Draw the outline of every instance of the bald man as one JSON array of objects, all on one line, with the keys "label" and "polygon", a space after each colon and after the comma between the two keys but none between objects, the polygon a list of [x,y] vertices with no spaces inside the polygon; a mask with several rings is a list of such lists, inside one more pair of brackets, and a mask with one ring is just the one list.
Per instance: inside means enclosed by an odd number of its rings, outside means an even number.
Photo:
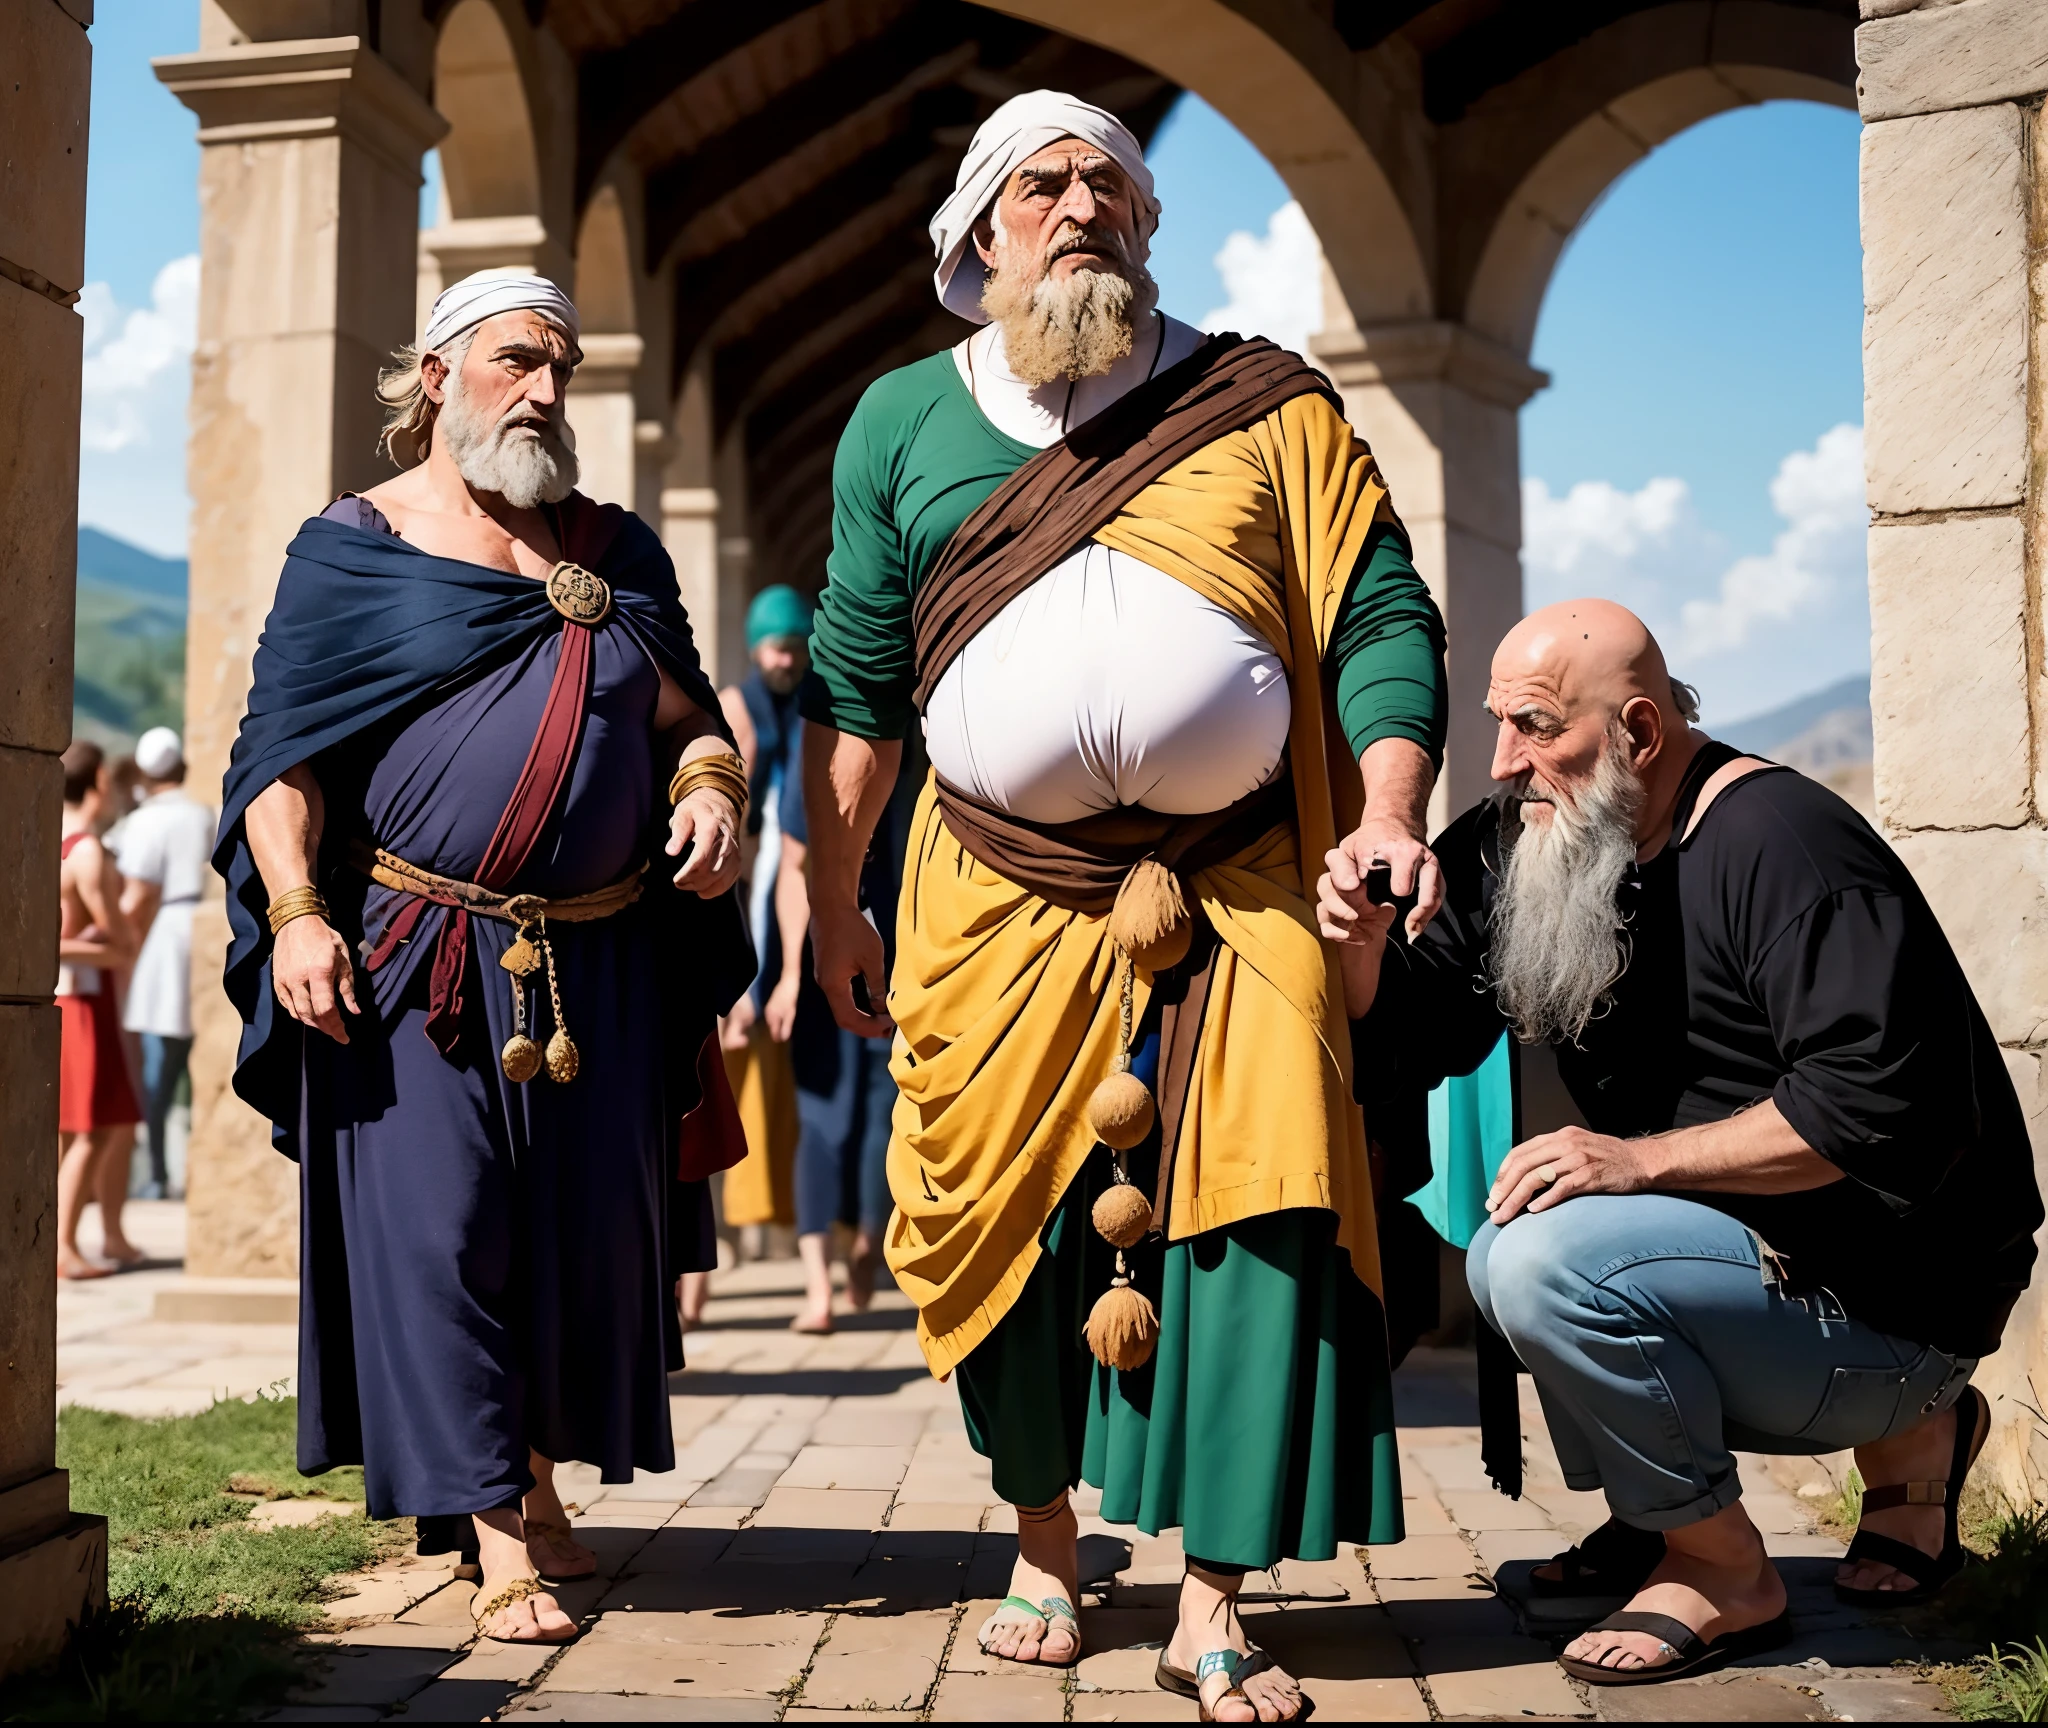
[{"label": "bald man", "polygon": [[1480,1065],[1503,1035],[1548,1045],[1585,1124],[1517,1144],[1499,1168],[1467,1265],[1476,1304],[1533,1375],[1569,1485],[1606,1492],[1613,1521],[1537,1577],[1556,1594],[1634,1596],[1566,1650],[1567,1670],[1597,1684],[1665,1679],[1789,1637],[1785,1590],[1744,1510],[1732,1449],[1810,1454],[1854,1446],[1866,1486],[1863,1527],[1836,1584],[1850,1601],[1900,1604],[1938,1591],[1961,1565],[1954,1503],[1989,1421],[1970,1379],[2029,1280],[2042,1211],[2022,1112],[1993,1035],[1938,924],[1900,860],[1845,803],[1809,779],[1710,739],[1641,620],[1608,602],[1574,601],[1537,612],[1507,636],[1494,658],[1487,706],[1498,722],[1494,795],[1436,839],[1446,904],[1420,936],[1388,942],[1396,911],[1370,903],[1352,858],[1333,851],[1318,889],[1320,923],[1339,946],[1366,1112]]}]

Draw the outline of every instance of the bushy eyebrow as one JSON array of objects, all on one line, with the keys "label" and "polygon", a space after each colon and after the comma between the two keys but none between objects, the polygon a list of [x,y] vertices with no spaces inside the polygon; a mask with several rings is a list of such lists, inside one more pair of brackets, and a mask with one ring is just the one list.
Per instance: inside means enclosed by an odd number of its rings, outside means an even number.
[{"label": "bushy eyebrow", "polygon": [[1037,189],[1049,184],[1056,185],[1064,184],[1076,174],[1085,177],[1106,169],[1114,169],[1117,164],[1108,156],[1098,156],[1074,166],[1061,166],[1021,167],[1017,172],[1018,180]]},{"label": "bushy eyebrow", "polygon": [[559,354],[538,344],[518,341],[502,343],[494,352],[492,358],[520,357],[536,364],[552,365],[565,364],[573,367],[581,362],[580,351],[571,350]]}]

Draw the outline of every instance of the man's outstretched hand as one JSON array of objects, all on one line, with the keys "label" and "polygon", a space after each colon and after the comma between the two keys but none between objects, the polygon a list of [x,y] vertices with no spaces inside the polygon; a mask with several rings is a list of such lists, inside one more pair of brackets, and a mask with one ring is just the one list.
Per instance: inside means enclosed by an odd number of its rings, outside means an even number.
[{"label": "man's outstretched hand", "polygon": [[[857,908],[814,902],[810,932],[816,977],[831,1006],[838,1025],[863,1037],[885,1037],[893,1032],[894,1026],[885,1009],[887,986],[884,945],[877,929]],[[863,980],[872,1012],[864,1012],[857,1006],[852,985],[857,977]]]}]

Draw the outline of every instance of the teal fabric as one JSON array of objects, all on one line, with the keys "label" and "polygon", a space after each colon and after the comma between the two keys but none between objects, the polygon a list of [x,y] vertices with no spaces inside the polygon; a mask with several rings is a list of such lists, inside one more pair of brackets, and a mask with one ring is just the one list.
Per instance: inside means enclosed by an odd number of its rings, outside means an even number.
[{"label": "teal fabric", "polygon": [[762,590],[754,596],[746,614],[746,639],[749,652],[770,638],[808,637],[812,631],[813,613],[812,603],[788,584],[776,584]]},{"label": "teal fabric", "polygon": [[1407,1197],[1442,1238],[1458,1249],[1466,1249],[1487,1218],[1484,1199],[1512,1145],[1514,1125],[1514,1080],[1509,1037],[1504,1033],[1479,1068],[1469,1075],[1451,1077],[1429,1092],[1428,1125],[1432,1172],[1427,1185]]},{"label": "teal fabric", "polygon": [[1115,1252],[1092,1230],[1088,1208],[1111,1176],[1108,1155],[1099,1149],[1046,1225],[1043,1257],[1009,1313],[956,1374],[970,1441],[991,1461],[995,1492],[1018,1506],[1043,1506],[1081,1480],[1102,1489],[1102,1517],[1152,1533],[1178,1526],[1186,1552],[1222,1564],[1262,1568],[1284,1558],[1328,1559],[1344,1544],[1398,1542],[1404,1533],[1384,1312],[1334,1241],[1335,1215],[1308,1209],[1269,1214],[1168,1246],[1152,1239],[1128,1256],[1137,1284],[1161,1314],[1161,1336],[1152,1362],[1129,1374],[1095,1364],[1080,1334],[1089,1310],[1110,1282]]},{"label": "teal fabric", "polygon": [[[962,521],[1038,451],[999,432],[975,404],[948,350],[887,374],[865,392],[841,438],[835,457],[833,543],[812,639],[813,672],[800,700],[806,718],[864,738],[900,739],[913,719],[912,595]],[[1408,737],[1441,761],[1447,706],[1442,619],[1412,563],[1405,533],[1381,523],[1367,537],[1324,658],[1336,670],[1338,711],[1354,753],[1385,737]]]}]

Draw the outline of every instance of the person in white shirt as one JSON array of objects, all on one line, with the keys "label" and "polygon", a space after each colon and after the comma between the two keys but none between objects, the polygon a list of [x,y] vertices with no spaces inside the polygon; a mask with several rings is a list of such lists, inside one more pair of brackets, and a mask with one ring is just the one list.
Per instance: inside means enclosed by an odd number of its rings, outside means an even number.
[{"label": "person in white shirt", "polygon": [[145,1105],[151,1171],[149,1197],[163,1197],[170,1192],[166,1130],[169,1110],[187,1066],[192,1042],[190,975],[193,918],[213,845],[216,813],[183,791],[186,769],[178,734],[166,726],[147,730],[136,745],[135,759],[145,781],[145,800],[121,825],[119,864],[125,883],[121,906],[133,928],[145,934],[127,994],[124,1026],[142,1037]]}]

